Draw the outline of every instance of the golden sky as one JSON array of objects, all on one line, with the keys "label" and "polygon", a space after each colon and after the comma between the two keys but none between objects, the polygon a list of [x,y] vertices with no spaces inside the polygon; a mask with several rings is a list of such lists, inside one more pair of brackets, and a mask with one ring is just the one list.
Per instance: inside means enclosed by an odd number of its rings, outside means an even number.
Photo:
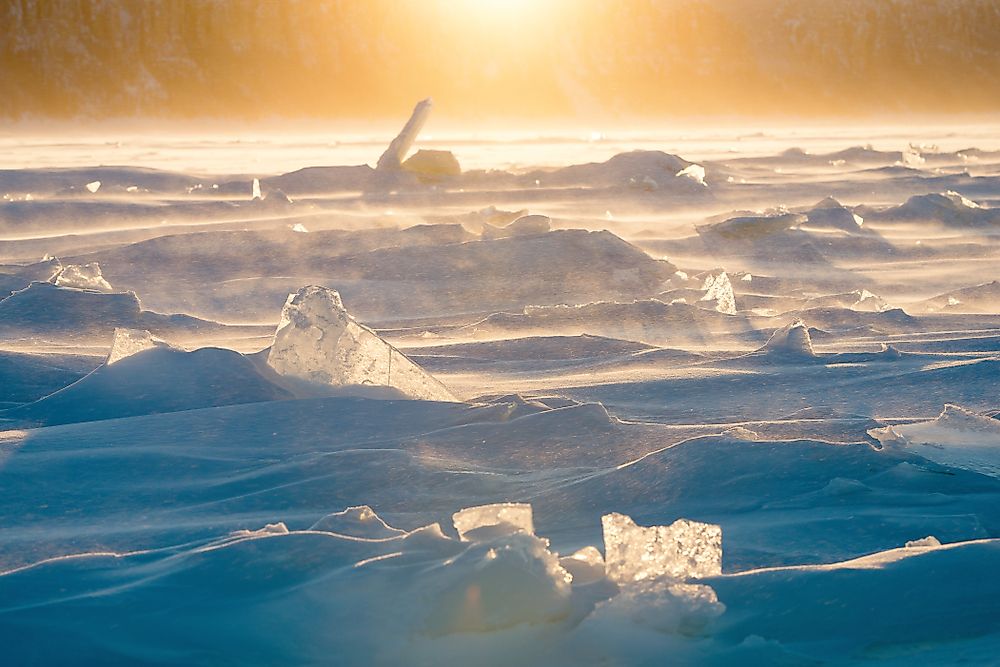
[{"label": "golden sky", "polygon": [[433,96],[440,117],[476,122],[533,120],[614,119],[625,123],[668,118],[768,116],[851,117],[899,113],[988,113],[1000,110],[1000,6],[991,0],[493,0],[102,0],[7,0],[0,12],[0,117],[301,118],[366,121],[403,116],[417,99]]}]

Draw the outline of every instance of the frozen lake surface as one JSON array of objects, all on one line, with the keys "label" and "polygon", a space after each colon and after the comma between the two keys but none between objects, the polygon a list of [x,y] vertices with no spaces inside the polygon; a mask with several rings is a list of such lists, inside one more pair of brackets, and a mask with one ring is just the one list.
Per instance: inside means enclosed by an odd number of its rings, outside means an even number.
[{"label": "frozen lake surface", "polygon": [[431,133],[372,168],[389,141],[382,135],[111,136],[105,137],[0,136],[0,636],[8,664],[755,665],[995,665],[1000,652],[1000,401],[1000,143],[996,127],[911,127],[466,135]]}]

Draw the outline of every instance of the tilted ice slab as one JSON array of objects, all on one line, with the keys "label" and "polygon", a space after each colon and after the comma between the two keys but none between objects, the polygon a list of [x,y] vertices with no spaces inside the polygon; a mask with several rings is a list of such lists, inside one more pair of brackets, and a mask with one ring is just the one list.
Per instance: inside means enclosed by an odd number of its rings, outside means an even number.
[{"label": "tilted ice slab", "polygon": [[337,386],[371,386],[390,387],[410,398],[443,401],[456,401],[455,397],[438,381],[367,327],[357,322],[346,310],[337,291],[319,286],[306,286],[288,297],[268,355],[268,365],[278,374],[314,383]]},{"label": "tilted ice slab", "polygon": [[472,507],[461,510],[453,515],[453,522],[461,540],[477,539],[487,535],[511,534],[520,531],[530,534],[534,534],[533,515],[531,505],[522,503],[499,503],[489,505]]},{"label": "tilted ice slab", "polygon": [[869,434],[877,439],[886,447],[903,447],[939,464],[967,469],[995,477],[1000,477],[1000,421],[980,415],[955,405],[947,404],[939,417],[929,421],[891,426],[868,430]]},{"label": "tilted ice slab", "polygon": [[116,327],[114,331],[112,346],[105,363],[111,365],[120,360],[146,350],[161,347],[171,347],[164,341],[155,337],[147,330],[132,329]]},{"label": "tilted ice slab", "polygon": [[680,519],[669,526],[639,527],[630,517],[617,513],[602,516],[607,577],[621,584],[663,579],[675,581],[721,575],[722,547],[721,526]]},{"label": "tilted ice slab", "polygon": [[111,285],[103,276],[100,266],[96,261],[82,265],[67,265],[58,270],[53,277],[52,281],[56,286],[110,292],[114,291]]}]

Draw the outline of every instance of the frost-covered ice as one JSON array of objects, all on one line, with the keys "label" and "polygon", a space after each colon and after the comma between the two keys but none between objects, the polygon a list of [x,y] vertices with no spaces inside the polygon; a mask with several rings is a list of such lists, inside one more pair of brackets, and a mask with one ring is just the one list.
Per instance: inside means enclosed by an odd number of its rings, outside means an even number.
[{"label": "frost-covered ice", "polygon": [[722,570],[722,531],[719,526],[681,519],[668,526],[638,526],[630,517],[617,513],[611,513],[602,517],[606,564],[609,578],[624,584],[662,578],[678,581],[708,577],[720,574]]}]

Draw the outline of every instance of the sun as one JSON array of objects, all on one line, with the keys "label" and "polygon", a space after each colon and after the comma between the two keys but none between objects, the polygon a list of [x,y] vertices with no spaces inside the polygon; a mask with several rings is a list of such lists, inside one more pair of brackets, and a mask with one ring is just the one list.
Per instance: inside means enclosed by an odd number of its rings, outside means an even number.
[{"label": "sun", "polygon": [[561,8],[565,8],[569,0],[438,0],[437,4],[439,11],[455,20],[466,22],[472,24],[493,24],[493,26],[513,27],[519,24],[533,24],[551,19]]}]

